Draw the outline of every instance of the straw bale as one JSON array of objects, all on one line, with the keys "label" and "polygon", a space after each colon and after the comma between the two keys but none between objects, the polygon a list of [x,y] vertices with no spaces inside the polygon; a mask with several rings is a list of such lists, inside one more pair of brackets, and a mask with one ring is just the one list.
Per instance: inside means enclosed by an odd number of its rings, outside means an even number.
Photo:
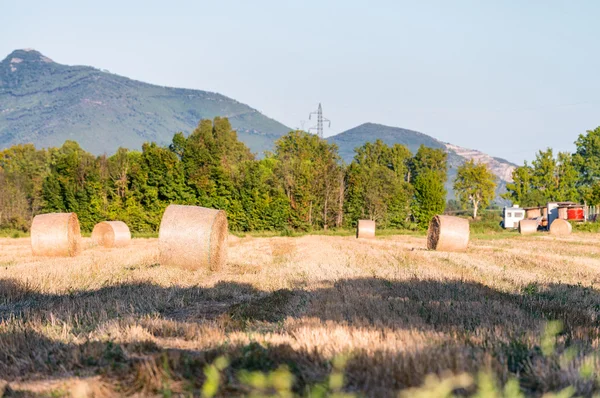
[{"label": "straw bale", "polygon": [[470,233],[470,225],[467,219],[451,216],[437,215],[431,220],[428,231],[427,240],[427,248],[431,250],[446,251],[465,251],[468,245]]},{"label": "straw bale", "polygon": [[369,220],[358,220],[357,231],[356,237],[359,238],[375,238],[375,231],[376,225],[375,221]]},{"label": "straw bale", "polygon": [[541,209],[539,208],[532,208],[530,209],[526,209],[526,218],[530,219],[535,218],[541,217]]},{"label": "straw bale", "polygon": [[558,208],[558,218],[565,220],[569,219],[568,218],[568,209],[565,207],[560,207],[562,208]]},{"label": "straw bale", "polygon": [[35,216],[31,226],[31,243],[32,251],[34,256],[76,256],[82,252],[82,244],[80,227],[76,213],[50,213]]},{"label": "straw bale", "polygon": [[537,232],[539,224],[538,220],[530,220],[524,219],[519,222],[519,233],[522,235],[527,235],[532,234]]},{"label": "straw bale", "polygon": [[185,269],[194,270],[203,268],[215,271],[220,270],[226,261],[227,255],[228,225],[225,211],[194,206],[174,205],[169,205],[163,215],[160,226],[159,235],[160,264],[180,267]]},{"label": "straw bale", "polygon": [[131,243],[131,234],[127,225],[121,221],[104,221],[95,225],[92,234],[92,240],[96,245],[108,248],[125,247]]},{"label": "straw bale", "polygon": [[559,236],[563,236],[571,234],[572,230],[572,225],[568,221],[561,219],[555,219],[550,226],[550,232],[552,235]]}]

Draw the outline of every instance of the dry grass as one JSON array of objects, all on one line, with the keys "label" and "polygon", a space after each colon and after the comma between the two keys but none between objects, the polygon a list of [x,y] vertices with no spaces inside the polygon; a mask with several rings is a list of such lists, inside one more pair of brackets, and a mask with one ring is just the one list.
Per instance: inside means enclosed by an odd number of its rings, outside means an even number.
[{"label": "dry grass", "polygon": [[[308,386],[324,381],[332,370],[332,359],[342,354],[350,355],[345,371],[345,390],[372,396],[396,396],[397,392],[422,384],[428,374],[493,372],[501,383],[516,375],[526,393],[535,395],[573,385],[580,395],[600,391],[596,378],[581,373],[582,363],[596,370],[599,360],[592,355],[600,343],[600,236],[577,233],[559,238],[543,235],[490,240],[473,239],[465,253],[427,252],[425,237],[397,236],[368,240],[331,236],[306,236],[298,238],[231,238],[228,263],[220,272],[191,271],[159,266],[157,239],[134,239],[128,249],[93,248],[89,239],[84,239],[85,252],[77,258],[33,258],[28,239],[0,239],[0,392],[4,379],[8,396],[52,395],[83,396],[198,394],[205,379],[204,368],[222,354],[230,360],[221,395],[241,395],[249,392],[238,376],[241,370],[270,371],[285,363],[295,376],[294,390],[302,395]],[[548,320],[561,320],[564,328],[558,339],[555,357],[543,354],[542,330]]]}]

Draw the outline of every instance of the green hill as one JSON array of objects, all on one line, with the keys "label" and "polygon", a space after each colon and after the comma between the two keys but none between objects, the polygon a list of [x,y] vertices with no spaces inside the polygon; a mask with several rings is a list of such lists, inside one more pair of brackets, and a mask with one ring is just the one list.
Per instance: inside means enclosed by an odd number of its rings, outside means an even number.
[{"label": "green hill", "polygon": [[163,87],[144,83],[86,66],[70,66],[57,63],[34,50],[17,50],[6,57],[0,64],[0,149],[19,143],[35,143],[38,147],[59,146],[67,139],[77,140],[86,150],[97,154],[114,152],[118,147],[141,148],[142,142],[155,141],[161,144],[169,143],[174,133],[180,131],[190,133],[202,118],[227,117],[238,132],[239,137],[255,152],[261,154],[264,149],[269,149],[278,137],[288,132],[289,128],[246,105],[220,94],[205,91]]},{"label": "green hill", "polygon": [[330,142],[334,143],[338,146],[340,155],[348,164],[354,158],[354,148],[361,146],[367,142],[373,142],[378,139],[382,140],[386,145],[402,144],[406,146],[415,154],[421,144],[433,148],[444,148],[445,146],[439,141],[425,134],[415,131],[372,123],[366,123],[334,136],[327,138]]}]

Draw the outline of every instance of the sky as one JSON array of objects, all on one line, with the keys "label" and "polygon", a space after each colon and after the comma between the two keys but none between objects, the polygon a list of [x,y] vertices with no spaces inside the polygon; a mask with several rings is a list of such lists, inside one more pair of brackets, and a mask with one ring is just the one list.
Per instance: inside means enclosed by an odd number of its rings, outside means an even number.
[{"label": "sky", "polygon": [[557,151],[574,151],[578,135],[600,126],[600,54],[598,50],[600,2],[594,0],[564,1],[543,0],[367,1],[300,0],[206,1],[54,1],[0,0],[0,60],[17,48],[34,48],[58,63],[92,66],[152,84],[214,91],[243,102],[290,127],[307,129],[314,123],[307,117],[321,102],[325,116],[333,122],[325,132],[326,137],[368,122],[417,130],[445,142],[479,150],[521,164],[534,158],[536,151],[550,147]]}]

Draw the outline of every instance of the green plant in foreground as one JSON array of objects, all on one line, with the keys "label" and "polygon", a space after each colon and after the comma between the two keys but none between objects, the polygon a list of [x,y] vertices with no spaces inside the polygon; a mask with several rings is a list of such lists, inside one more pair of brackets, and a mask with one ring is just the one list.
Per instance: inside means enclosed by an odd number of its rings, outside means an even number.
[{"label": "green plant in foreground", "polygon": [[221,356],[217,358],[212,364],[205,367],[204,372],[206,379],[202,387],[201,392],[201,397],[206,398],[214,397],[217,393],[219,389],[221,374],[222,371],[226,369],[229,365],[229,361],[225,357]]},{"label": "green plant in foreground", "polygon": [[464,389],[472,385],[472,377],[466,374],[459,375],[440,377],[433,375],[426,376],[423,386],[419,387],[406,389],[400,393],[400,398],[441,398],[452,397],[455,390],[462,388]]},{"label": "green plant in foreground", "polygon": [[[473,389],[477,391],[471,397],[478,398],[525,398],[525,394],[521,390],[519,382],[516,378],[509,379],[502,389],[499,387],[497,381],[491,372],[480,372],[475,381],[469,374],[452,375],[440,377],[433,375],[426,376],[423,386],[404,390],[398,395],[402,398],[452,398],[465,395],[464,392]],[[571,398],[574,394],[574,387],[568,387],[557,393],[550,393],[546,394],[541,398]]]},{"label": "green plant in foreground", "polygon": [[[468,396],[476,398],[525,398],[518,377],[510,377],[503,386],[491,370],[479,372],[475,377],[466,373],[460,374],[427,375],[422,386],[402,390],[399,394],[399,398],[452,398],[462,396]],[[270,372],[252,371],[243,370],[238,373],[238,380],[247,389],[249,397],[292,397],[296,395],[293,390],[295,377],[285,364]],[[332,367],[331,372],[325,381],[306,388],[305,394],[312,398],[352,398],[357,394],[344,392],[345,379],[344,375],[349,356],[336,356],[331,363]],[[577,355],[574,349],[567,349],[557,358],[556,341],[563,328],[561,321],[551,321],[546,324],[540,341],[541,351],[544,357],[558,359],[559,363],[569,364]],[[213,397],[218,393],[221,379],[220,374],[230,365],[226,357],[220,357],[204,369],[206,380],[202,388],[202,397]],[[596,357],[589,356],[584,358],[579,370],[580,376],[587,380],[594,378]],[[575,388],[570,386],[558,392],[544,394],[541,398],[572,398],[575,393]]]},{"label": "green plant in foreground", "polygon": [[542,353],[546,356],[552,356],[555,352],[556,339],[564,327],[560,321],[550,321],[546,326],[542,338],[541,345]]},{"label": "green plant in foreground", "polygon": [[349,398],[354,397],[357,395],[342,392],[344,385],[344,371],[348,360],[348,356],[336,356],[332,362],[332,371],[326,383],[318,384],[309,389],[309,397],[314,398],[328,397],[337,398]]},{"label": "green plant in foreground", "polygon": [[287,367],[288,366],[281,366],[274,371],[267,373],[265,373],[258,371],[253,372],[241,371],[239,375],[240,382],[250,388],[251,392],[248,396],[252,397],[266,397],[270,396],[287,397],[293,397],[294,395],[292,389],[294,382],[294,377]]}]

